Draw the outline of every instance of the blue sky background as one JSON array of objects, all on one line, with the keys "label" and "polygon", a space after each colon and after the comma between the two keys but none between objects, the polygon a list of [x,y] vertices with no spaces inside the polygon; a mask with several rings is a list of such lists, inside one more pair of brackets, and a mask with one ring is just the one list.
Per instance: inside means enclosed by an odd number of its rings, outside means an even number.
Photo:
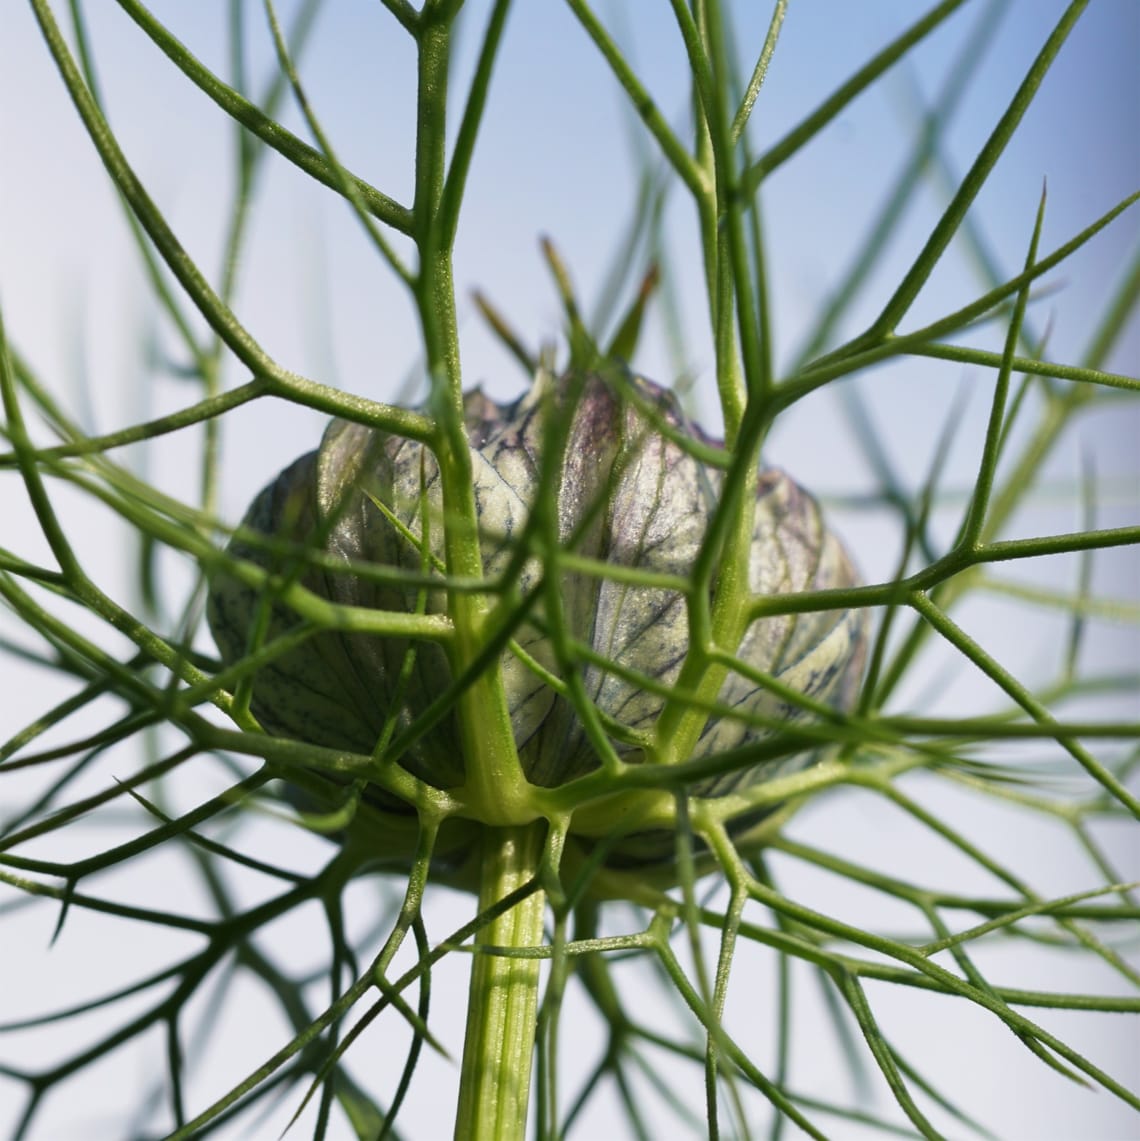
[{"label": "blue sky background", "polygon": [[[533,347],[560,337],[560,305],[537,248],[540,234],[554,238],[590,311],[635,200],[634,123],[613,78],[563,3],[519,0],[510,18],[470,181],[455,257],[465,378],[502,398],[519,392],[526,380],[486,330],[468,297],[483,288]],[[116,202],[25,6],[9,2],[0,14],[0,301],[11,340],[88,428],[102,431],[191,402],[186,383],[150,377],[145,344],[174,345],[155,313]],[[397,399],[407,377],[418,378],[418,335],[411,306],[343,203],[272,155],[265,167],[236,310],[270,353],[293,369],[381,400]],[[1140,185],[1140,5],[1133,0],[1095,0],[1074,32],[972,213],[1007,277],[1022,265],[1043,181],[1049,190],[1041,250],[1050,252]],[[913,145],[919,102],[933,104],[984,9],[971,2],[764,185],[778,363],[786,367]],[[108,1],[87,6],[111,121],[130,160],[199,264],[216,280],[223,220],[231,191],[231,124]],[[399,200],[411,201],[414,65],[411,43],[377,2],[334,0],[320,20],[301,70],[315,108],[344,163]],[[1105,1094],[1086,1095],[1045,1070],[1001,1028],[943,1001],[873,992],[897,1040],[972,1091],[969,1107],[1006,1137],[1115,1138],[1136,1120]],[[904,0],[794,0],[749,132],[757,152],[776,140],[927,6]],[[875,370],[857,381],[904,477],[920,481],[949,410],[965,391],[948,485],[973,482],[993,374],[918,358]],[[1057,0],[1014,0],[994,33],[946,137],[949,165],[961,175],[973,160],[1064,6]],[[1030,310],[1054,360],[1076,362],[1140,237],[1135,209],[1047,279],[1051,291]],[[883,868],[925,860],[931,879],[965,889],[972,872],[873,800],[856,795],[805,814],[803,832]],[[775,430],[767,454],[817,493],[840,498],[873,486],[831,389],[802,402]],[[223,512],[233,522],[260,486],[318,438],[324,419],[302,408],[256,404],[228,416]],[[1140,497],[1140,416],[1135,402],[1085,416],[1049,462],[1049,480],[1072,481],[1083,450],[1107,485],[1099,525],[1135,523]],[[639,74],[672,123],[686,122],[687,65],[666,4],[598,4],[629,47]],[[718,422],[693,213],[678,192],[667,216],[695,407],[710,428]],[[1028,682],[1051,676],[1064,620],[985,600],[963,610],[961,621]],[[1090,882],[1046,829],[1018,833],[1005,818],[967,798],[939,804],[1000,855],[1040,849],[1040,884],[1077,891]],[[195,1084],[195,1098],[274,1050],[282,1028],[255,995],[238,994],[227,1007],[229,1047]],[[842,333],[854,334],[873,316],[919,250],[946,201],[931,182],[901,219],[886,260]],[[69,987],[90,954],[121,961],[122,926],[89,919],[88,952],[62,941],[48,956],[38,927],[6,953],[43,985]],[[151,7],[204,62],[226,75],[225,4],[167,0]],[[124,589],[132,552],[113,521],[61,494],[81,543],[108,589]],[[902,325],[909,329],[957,308],[983,291],[967,256],[953,247]],[[1125,1022],[1080,1025],[1070,1016],[1041,1017],[1123,1078],[1136,1074],[1138,1036]],[[801,1089],[836,1095],[836,1053],[813,993],[804,988]],[[894,529],[860,511],[834,515],[869,580],[891,575],[898,541]],[[936,659],[902,700],[942,711],[977,707],[990,691]],[[0,545],[46,558],[15,477],[0,476]],[[408,1107],[427,1135],[450,1116],[450,1066],[429,1059]],[[193,441],[168,438],[144,460],[148,477],[182,497],[192,494]],[[122,1099],[122,1076],[48,1112],[43,1136],[66,1136],[67,1123],[114,1110]],[[996,948],[987,964],[1063,989],[1114,987],[1112,976],[1068,979],[1053,956],[1027,965]],[[0,674],[16,701],[0,702],[0,731],[11,731],[54,693],[52,679]],[[1072,497],[1041,498],[1016,518],[1010,534],[1043,534],[1079,525]],[[1097,626],[1092,647],[1104,669],[1140,666],[1135,630]],[[739,969],[739,1008],[761,1026],[769,1015],[771,962]],[[770,4],[735,4],[735,37],[746,72],[764,36]],[[1107,593],[1136,595],[1136,554],[1117,550],[1097,560],[1097,585]],[[469,0],[453,91],[464,93],[489,3]],[[251,75],[259,88],[273,62],[260,3],[246,4]],[[638,368],[658,380],[676,380],[658,308]],[[1106,367],[1136,374],[1140,337],[1135,321]],[[1071,587],[1076,561],[1060,559],[1021,574]],[[1108,838],[1123,867],[1140,870],[1135,835]],[[363,1041],[361,1067],[384,1066],[391,1044]],[[15,1088],[0,1080],[0,1136],[16,1111]],[[969,335],[968,344],[999,349],[1004,332],[997,323]],[[279,937],[304,961],[308,931],[300,921]],[[440,1010],[463,999],[460,975],[442,982]],[[828,905],[857,919],[872,902],[838,897]],[[139,1055],[123,1074],[153,1074],[155,1060]],[[0,1018],[22,997],[0,983]],[[170,560],[171,582],[186,581],[187,569]],[[940,524],[948,536],[957,518],[948,510]],[[304,134],[292,106],[283,121]]]}]

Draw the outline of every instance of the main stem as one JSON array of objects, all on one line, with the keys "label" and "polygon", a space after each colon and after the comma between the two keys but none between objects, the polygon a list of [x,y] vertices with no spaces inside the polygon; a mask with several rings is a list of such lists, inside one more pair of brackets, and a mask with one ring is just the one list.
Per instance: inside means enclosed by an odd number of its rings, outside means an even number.
[{"label": "main stem", "polygon": [[[426,6],[418,22],[419,65],[414,235],[420,259],[415,291],[433,389],[433,411],[440,425],[432,446],[439,464],[444,516],[444,544],[448,574],[461,578],[483,577],[481,537],[465,418],[456,313],[450,227],[441,222],[440,212],[446,177],[446,115],[451,26],[459,3],[437,1]],[[467,780],[455,794],[470,805],[479,819],[504,826],[529,817],[529,789],[519,764],[500,666],[492,661],[459,696],[457,704]],[[486,595],[458,592],[448,598],[448,610],[453,623],[452,669],[459,676],[486,645],[489,604]]]},{"label": "main stem", "polygon": [[[419,61],[414,235],[420,260],[415,289],[433,387],[433,410],[439,425],[433,446],[439,465],[444,507],[444,540],[448,573],[460,577],[482,577],[481,538],[465,424],[451,254],[452,219],[441,217],[446,171],[446,115],[451,26],[462,0],[427,0],[416,21]],[[460,1141],[512,1141],[525,1135],[531,1066],[536,1034],[540,961],[477,952],[473,963],[455,1135]],[[459,696],[458,712],[467,780],[456,792],[484,823],[480,877],[479,911],[492,909],[517,889],[532,882],[541,857],[544,831],[541,822],[516,824],[534,814],[528,811],[529,788],[519,764],[499,663],[491,663]],[[544,893],[535,891],[481,929],[476,947],[527,948],[543,944]],[[479,654],[486,639],[487,599],[477,594],[453,593],[447,603],[456,634],[451,648],[453,671],[461,674]]]},{"label": "main stem", "polygon": [[[456,1141],[514,1141],[525,1136],[532,1062],[535,1045],[541,960],[476,952],[473,962],[455,1134]],[[533,879],[542,853],[543,825],[538,823],[523,826],[485,830],[481,857],[480,910],[490,908]],[[526,948],[542,945],[545,893],[537,890],[485,927],[478,938],[477,947]]]}]

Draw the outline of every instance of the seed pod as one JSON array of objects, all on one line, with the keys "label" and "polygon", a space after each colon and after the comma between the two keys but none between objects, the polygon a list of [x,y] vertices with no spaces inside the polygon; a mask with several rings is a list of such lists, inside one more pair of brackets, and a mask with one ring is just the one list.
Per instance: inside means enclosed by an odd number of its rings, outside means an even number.
[{"label": "seed pod", "polygon": [[[689,576],[718,500],[724,472],[697,459],[684,443],[715,444],[682,415],[671,393],[645,380],[631,381],[634,400],[623,399],[600,377],[539,380],[527,395],[503,406],[474,389],[463,403],[485,578],[525,598],[539,583],[543,566],[518,548],[537,496],[556,511],[558,543],[580,555],[659,574]],[[322,552],[320,568],[235,537],[229,553],[298,580],[335,603],[412,613],[422,586],[406,578],[424,570],[425,554],[443,562],[443,520],[439,470],[430,451],[419,443],[343,421],[331,423],[319,448],[292,464],[255,498],[241,528]],[[396,638],[335,631],[321,633],[256,671],[251,708],[269,733],[369,755],[390,717],[399,731],[419,716],[452,678],[447,657],[438,646]],[[579,666],[583,689],[611,730],[614,751],[636,763],[666,702],[656,685],[648,689],[637,674],[665,687],[677,680],[690,645],[685,595],[658,585],[621,582],[578,570],[562,570],[558,588],[565,630],[616,669],[589,660]],[[750,566],[750,588],[757,596],[851,586],[857,577],[839,541],[825,528],[817,503],[780,470],[766,469],[758,475]],[[859,676],[866,639],[862,611],[830,611],[763,618],[749,624],[736,651],[739,659],[796,692],[840,707],[847,703]],[[500,662],[514,736],[525,775],[535,785],[555,787],[591,771],[600,764],[577,710],[516,654],[506,650]],[[729,672],[716,700],[738,715],[709,717],[689,760],[740,748],[772,735],[771,720],[794,720],[800,709],[740,673]],[[257,592],[223,573],[211,584],[209,621],[225,662],[247,655],[261,600]],[[447,789],[464,783],[464,761],[454,711],[423,735],[399,763],[430,784]],[[717,797],[811,762],[811,754],[733,771],[693,786],[694,795]],[[559,673],[540,597],[530,616],[514,633],[517,643],[548,672]],[[278,602],[270,604],[263,641],[279,637],[299,622],[294,612]],[[429,588],[421,601],[430,613],[446,610],[446,592]],[[396,572],[381,580],[337,567],[364,563]],[[553,486],[539,492],[544,470]]]}]

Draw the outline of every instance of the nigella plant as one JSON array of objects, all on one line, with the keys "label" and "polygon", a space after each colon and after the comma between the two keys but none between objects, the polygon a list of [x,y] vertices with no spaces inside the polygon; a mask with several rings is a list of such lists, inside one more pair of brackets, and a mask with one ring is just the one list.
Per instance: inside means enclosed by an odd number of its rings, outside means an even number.
[{"label": "nigella plant", "polygon": [[[708,0],[604,4],[597,0],[268,0],[222,4],[0,0],[0,356],[0,978],[0,1137],[248,1138],[521,1140],[608,1137],[1127,1136],[1140,1099],[1114,1071],[1132,1044],[1123,1015],[1140,1013],[1134,873],[1137,673],[1118,652],[1139,620],[1136,512],[1117,464],[1140,384],[1124,371],[1140,305],[1140,256],[1117,236],[1135,204],[1129,6],[1078,0],[926,0],[921,4]],[[58,310],[83,255],[93,279],[92,393],[51,372],[89,342]],[[105,245],[123,208],[148,304],[107,360],[108,327],[140,293]],[[554,319],[535,313],[538,234],[554,279]],[[305,180],[305,225],[279,224],[289,178]],[[616,125],[630,127],[636,186],[614,151]],[[376,260],[368,269],[344,240],[347,225]],[[139,377],[138,395],[115,400],[114,378]],[[226,171],[216,125],[236,134]],[[217,220],[217,273],[202,256]],[[86,139],[59,122],[75,108]],[[1072,479],[1063,456],[1089,456]]]},{"label": "nigella plant", "polygon": [[[513,738],[525,784],[555,789],[603,767],[602,755],[650,766],[667,754],[655,731],[692,649],[685,582],[699,559],[721,502],[724,468],[706,460],[719,446],[683,415],[671,392],[638,377],[616,387],[597,374],[556,378],[540,371],[530,391],[510,405],[497,404],[478,389],[466,393],[463,408],[483,575],[504,598],[522,601],[512,625],[491,635],[503,647],[499,657]],[[444,567],[444,511],[438,467],[429,449],[415,441],[343,421],[332,422],[318,449],[296,460],[256,497],[228,553],[264,566],[274,582],[298,582],[319,597],[346,606],[409,614],[449,612],[445,580],[416,572]],[[455,790],[469,783],[454,709],[434,719],[431,706],[455,681],[453,664],[441,645],[346,630],[319,632],[266,662],[252,679],[252,709],[265,730],[320,746],[386,758],[388,743],[423,724],[395,761],[436,789]],[[747,751],[812,705],[849,706],[865,655],[865,612],[840,609],[744,620],[735,654],[741,666],[728,672],[686,762]],[[753,483],[747,590],[740,603],[743,614],[751,598],[853,586],[856,572],[813,498],[782,471],[765,468]],[[223,572],[212,583],[209,616],[223,659],[233,663],[297,629],[303,620],[279,598],[266,605],[267,594]],[[815,753],[801,745],[790,752],[690,782],[688,793],[703,798],[723,796],[806,764]],[[647,849],[636,808],[624,820],[628,841],[610,846],[610,860],[619,862]],[[457,812],[493,823],[495,808],[458,794]],[[543,798],[536,794],[519,802],[520,816],[541,815]],[[602,736],[591,733],[574,696],[588,703]],[[671,856],[673,837],[657,835],[654,844]],[[569,668],[576,668],[574,693],[566,685]],[[493,789],[495,804],[515,790]],[[543,602],[554,597],[557,613],[547,613]]]}]

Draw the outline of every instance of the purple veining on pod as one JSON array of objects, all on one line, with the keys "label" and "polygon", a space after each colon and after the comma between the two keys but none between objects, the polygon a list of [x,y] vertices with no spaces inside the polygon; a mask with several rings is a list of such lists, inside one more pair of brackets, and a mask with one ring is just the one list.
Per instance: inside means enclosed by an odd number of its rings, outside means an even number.
[{"label": "purple veining on pod", "polygon": [[[671,393],[645,380],[633,380],[639,402],[626,401],[600,377],[544,379],[513,404],[498,404],[476,389],[465,395],[465,420],[485,577],[495,582],[513,568],[512,590],[521,597],[537,587],[543,569],[535,556],[518,558],[518,545],[539,485],[545,440],[564,440],[556,480],[558,540],[577,553],[618,565],[687,577],[717,501],[723,472],[697,459],[669,435],[714,444],[682,415]],[[346,422],[333,421],[317,450],[296,460],[256,497],[243,522],[242,529],[323,551],[326,565],[301,567],[287,555],[235,537],[229,553],[289,575],[332,602],[411,614],[417,606],[417,584],[371,579],[335,566],[355,562],[419,573],[423,564],[422,513],[427,504],[431,556],[443,560],[443,519],[439,471],[431,452],[419,443]],[[411,645],[403,638],[325,631],[258,670],[253,683],[252,710],[269,733],[369,755],[389,715],[404,729],[447,686],[452,673],[440,646],[417,641],[407,680],[398,682]],[[668,685],[677,678],[689,647],[686,601],[678,591],[620,582],[563,569],[559,588],[567,629],[604,659]],[[758,475],[750,570],[750,587],[757,596],[852,586],[858,577],[839,541],[827,530],[816,501],[782,471],[767,468]],[[861,670],[866,641],[863,611],[842,610],[769,617],[750,623],[737,650],[738,658],[800,693],[841,708],[849,703]],[[500,661],[515,740],[528,780],[555,787],[592,770],[599,763],[574,706],[509,650]],[[636,732],[651,733],[665,700],[626,677],[585,662],[580,667],[584,689],[604,717]],[[209,622],[226,663],[244,657],[261,601],[259,593],[222,573],[211,584]],[[455,713],[448,713],[400,759],[406,768],[438,787],[454,787],[465,779]],[[799,711],[740,673],[730,671],[716,700],[748,716],[791,720]],[[735,717],[713,717],[705,725],[690,760],[745,746],[772,733]],[[809,754],[707,779],[693,790],[702,796],[721,795],[810,762]],[[558,672],[539,601],[513,635],[524,650],[550,672]],[[294,612],[274,602],[263,641],[278,637],[299,622]],[[627,760],[638,759],[633,734],[613,733],[614,749]],[[425,599],[429,613],[446,610],[445,591],[430,588]],[[548,413],[557,417],[555,437],[548,435]]]}]

